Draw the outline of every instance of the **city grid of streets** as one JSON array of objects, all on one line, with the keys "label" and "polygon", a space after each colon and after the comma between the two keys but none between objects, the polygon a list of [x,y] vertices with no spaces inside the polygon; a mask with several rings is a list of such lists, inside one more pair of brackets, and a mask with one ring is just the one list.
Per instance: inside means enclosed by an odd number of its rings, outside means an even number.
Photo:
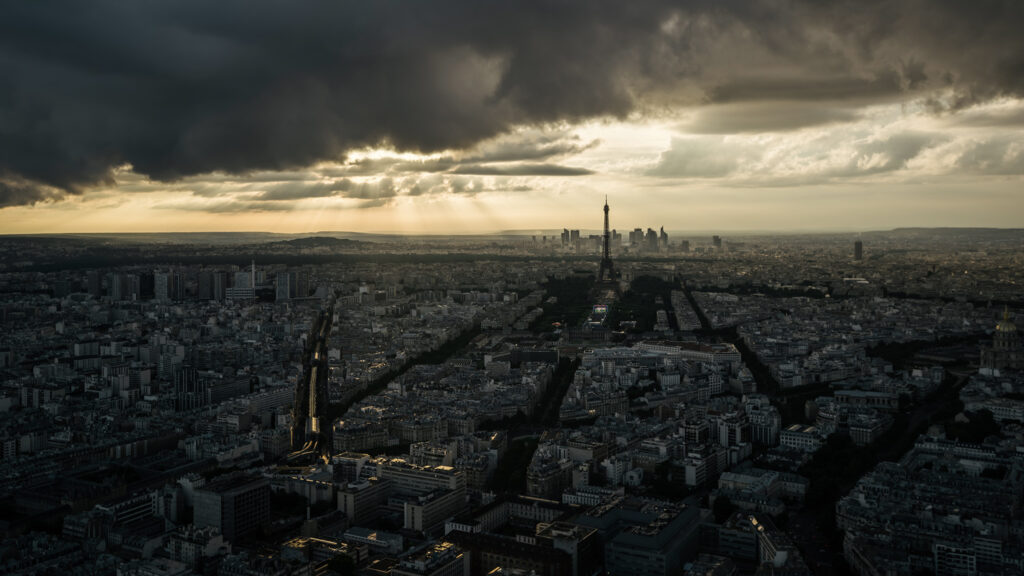
[{"label": "city grid of streets", "polygon": [[5,340],[0,345],[3,532],[8,543],[0,565],[9,574],[67,573],[355,573],[432,574],[452,565],[472,573],[514,570],[572,574],[867,573],[891,565],[900,573],[939,573],[963,565],[980,574],[1010,573],[1022,564],[1019,523],[1024,421],[1024,357],[1015,320],[1024,302],[1012,272],[1021,265],[1021,232],[986,230],[901,230],[860,235],[860,249],[848,235],[681,239],[638,229],[627,239],[609,229],[606,203],[604,235],[584,237],[577,231],[500,239],[432,238],[413,248],[327,238],[203,248],[171,243],[150,249],[147,263],[127,263],[133,242],[6,237],[0,282]]}]

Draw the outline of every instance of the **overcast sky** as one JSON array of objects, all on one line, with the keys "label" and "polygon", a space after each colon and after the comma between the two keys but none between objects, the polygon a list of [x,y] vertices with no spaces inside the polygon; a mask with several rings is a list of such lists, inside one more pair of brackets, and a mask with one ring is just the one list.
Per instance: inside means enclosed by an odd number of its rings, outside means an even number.
[{"label": "overcast sky", "polygon": [[0,232],[264,230],[282,232],[329,230],[448,233],[601,226],[601,205],[608,194],[614,228],[659,227],[674,230],[858,230],[913,226],[1021,226],[1024,222],[1024,2],[1017,0],[905,0],[483,1],[479,0],[383,1],[176,0],[11,2],[0,17]]}]

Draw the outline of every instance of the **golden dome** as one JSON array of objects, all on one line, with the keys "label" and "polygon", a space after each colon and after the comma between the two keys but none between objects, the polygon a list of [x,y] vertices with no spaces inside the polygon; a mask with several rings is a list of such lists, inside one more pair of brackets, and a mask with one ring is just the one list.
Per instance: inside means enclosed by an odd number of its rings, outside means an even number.
[{"label": "golden dome", "polygon": [[1008,306],[1004,308],[1003,320],[997,324],[996,329],[997,332],[1009,332],[1016,333],[1018,328],[1009,319]]}]

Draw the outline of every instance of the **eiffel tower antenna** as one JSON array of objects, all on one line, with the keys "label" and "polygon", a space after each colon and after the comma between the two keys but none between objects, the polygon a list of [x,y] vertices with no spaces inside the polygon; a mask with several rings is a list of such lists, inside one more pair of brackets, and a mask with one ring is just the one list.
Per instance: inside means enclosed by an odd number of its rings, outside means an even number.
[{"label": "eiffel tower antenna", "polygon": [[613,264],[610,255],[610,238],[609,215],[609,209],[607,194],[604,209],[604,222],[603,245],[603,252],[597,281],[599,283],[607,281],[611,282],[615,280],[615,273]]}]

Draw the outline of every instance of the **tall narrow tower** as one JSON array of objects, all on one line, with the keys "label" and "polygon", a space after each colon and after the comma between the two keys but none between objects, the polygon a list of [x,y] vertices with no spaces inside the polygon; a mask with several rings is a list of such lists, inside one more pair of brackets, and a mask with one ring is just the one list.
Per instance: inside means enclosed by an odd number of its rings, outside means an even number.
[{"label": "tall narrow tower", "polygon": [[609,214],[609,206],[606,195],[606,202],[604,206],[604,222],[603,245],[603,253],[598,276],[598,282],[611,281],[615,279],[614,267],[610,255],[610,237]]},{"label": "tall narrow tower", "polygon": [[253,259],[251,264],[250,277],[250,287],[252,290],[252,303],[255,303],[256,299],[256,273],[255,260]]}]

